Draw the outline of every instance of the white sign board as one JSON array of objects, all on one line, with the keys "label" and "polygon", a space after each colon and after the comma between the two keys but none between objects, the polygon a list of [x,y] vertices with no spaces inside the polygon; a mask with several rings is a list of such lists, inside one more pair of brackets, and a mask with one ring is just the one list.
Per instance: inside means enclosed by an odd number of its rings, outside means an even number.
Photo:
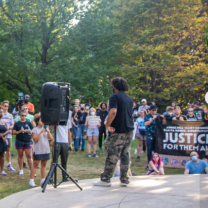
[{"label": "white sign board", "polygon": [[89,125],[100,125],[100,117],[98,116],[89,116],[88,126]]}]

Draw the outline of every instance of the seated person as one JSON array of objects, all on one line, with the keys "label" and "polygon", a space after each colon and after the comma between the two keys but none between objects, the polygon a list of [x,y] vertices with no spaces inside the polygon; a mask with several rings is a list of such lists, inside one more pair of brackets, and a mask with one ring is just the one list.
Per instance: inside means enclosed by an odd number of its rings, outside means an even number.
[{"label": "seated person", "polygon": [[197,121],[197,119],[195,115],[194,116],[194,112],[193,108],[189,108],[188,111],[188,115],[186,115],[187,119],[187,121]]},{"label": "seated person", "polygon": [[187,117],[183,115],[179,114],[181,113],[181,108],[178,106],[176,106],[175,111],[175,116],[171,119],[174,120],[179,120],[183,121],[187,120]]},{"label": "seated person", "polygon": [[151,158],[150,162],[149,163],[149,169],[146,175],[165,175],[163,165],[163,163],[158,153],[154,153]]},{"label": "seated person", "polygon": [[204,173],[208,174],[208,167],[207,163],[203,160],[198,159],[199,156],[197,152],[193,151],[192,153],[191,151],[190,158],[191,156],[191,161],[187,162],[185,167],[185,171],[184,174],[206,174]]},{"label": "seated person", "polygon": [[205,152],[205,154],[202,158],[208,165],[208,148]]}]

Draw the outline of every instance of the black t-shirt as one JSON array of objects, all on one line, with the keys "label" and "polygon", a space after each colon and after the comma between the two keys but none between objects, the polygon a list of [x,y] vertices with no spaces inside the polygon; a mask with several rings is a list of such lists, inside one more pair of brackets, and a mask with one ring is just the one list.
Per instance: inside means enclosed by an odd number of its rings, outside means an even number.
[{"label": "black t-shirt", "polygon": [[115,128],[115,133],[127,133],[133,130],[134,129],[133,114],[133,101],[131,97],[125,93],[123,92],[119,92],[112,95],[111,96],[109,102],[109,109],[115,108],[117,109],[117,113],[111,125],[111,127]]},{"label": "black t-shirt", "polygon": [[74,119],[74,117],[75,113],[72,113],[72,115],[74,122],[76,125],[81,124],[85,124],[86,118],[87,116],[87,112],[80,113],[82,112],[78,111],[77,113],[77,117],[78,121]]},{"label": "black t-shirt", "polygon": [[180,120],[180,117],[183,117],[184,120],[187,120],[187,118],[188,117],[181,115],[177,117],[175,116],[172,117],[176,117],[176,120]]},{"label": "black t-shirt", "polygon": [[100,109],[96,109],[96,114],[98,114],[101,110]]},{"label": "black t-shirt", "polygon": [[198,109],[194,109],[194,113],[198,121],[203,121],[204,119],[204,110],[200,108]]},{"label": "black t-shirt", "polygon": [[[13,130],[20,131],[22,127],[23,128],[26,130],[27,128],[27,130],[30,129],[32,130],[33,128],[33,126],[31,122],[29,121],[27,121],[23,122],[19,121],[15,123],[13,129]],[[17,135],[16,134],[16,139],[20,141],[26,142],[30,142],[31,140],[31,135],[30,135],[27,133],[21,133]]]},{"label": "black t-shirt", "polygon": [[100,116],[101,122],[101,127],[99,128],[104,128],[105,127],[104,123],[105,119],[106,118],[108,114],[107,110],[105,111],[99,110],[97,114],[97,116]]},{"label": "black t-shirt", "polygon": [[83,114],[80,110],[78,113],[78,123],[81,124],[85,124],[86,118],[88,114],[87,112],[83,112]]}]

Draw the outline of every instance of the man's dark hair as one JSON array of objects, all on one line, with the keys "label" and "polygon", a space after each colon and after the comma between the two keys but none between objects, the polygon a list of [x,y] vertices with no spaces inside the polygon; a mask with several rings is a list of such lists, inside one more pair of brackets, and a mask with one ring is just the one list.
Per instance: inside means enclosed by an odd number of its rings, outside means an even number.
[{"label": "man's dark hair", "polygon": [[121,77],[117,77],[113,79],[112,78],[111,83],[113,87],[120,91],[128,91],[129,89],[127,82],[124,78]]},{"label": "man's dark hair", "polygon": [[107,104],[104,102],[103,101],[100,105],[100,108],[102,108],[102,106],[104,103],[107,109]]}]

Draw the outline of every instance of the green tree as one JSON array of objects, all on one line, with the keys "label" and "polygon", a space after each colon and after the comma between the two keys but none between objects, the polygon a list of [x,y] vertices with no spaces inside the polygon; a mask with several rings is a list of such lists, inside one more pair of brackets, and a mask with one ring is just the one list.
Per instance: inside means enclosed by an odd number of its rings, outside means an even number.
[{"label": "green tree", "polygon": [[32,1],[26,0],[0,0],[0,16],[1,14],[0,24],[2,31],[0,34],[1,42],[0,59],[1,65],[0,69],[1,77],[0,75],[1,82],[4,82],[24,93],[32,94],[33,100],[36,104],[40,99],[41,87],[44,82],[51,81],[60,81],[62,70],[68,67],[68,62],[66,58],[71,57],[80,52],[80,45],[73,33],[74,24],[73,20],[79,19],[82,14],[83,16],[83,8],[77,5],[75,0],[65,0],[61,1],[57,0],[36,0]]}]

